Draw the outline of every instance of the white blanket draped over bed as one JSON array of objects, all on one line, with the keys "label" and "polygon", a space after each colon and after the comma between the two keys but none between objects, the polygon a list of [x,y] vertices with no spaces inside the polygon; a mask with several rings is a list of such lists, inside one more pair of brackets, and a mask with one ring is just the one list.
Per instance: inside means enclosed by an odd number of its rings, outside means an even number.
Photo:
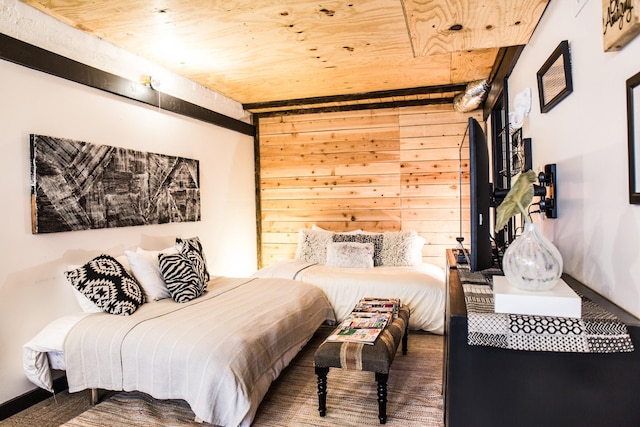
[{"label": "white blanket draped over bed", "polygon": [[319,288],[291,280],[276,279],[216,278],[209,283],[207,294],[188,303],[180,304],[166,300],[145,304],[129,317],[97,313],[83,318],[68,333],[64,346],[65,361],[70,393],[89,388],[130,391],[138,390],[160,399],[183,399],[189,403],[196,416],[215,425],[226,426],[249,426],[263,397],[272,383],[325,320],[333,320],[333,311]]},{"label": "white blanket draped over bed", "polygon": [[354,268],[332,267],[322,264],[315,264],[294,260],[285,260],[264,268],[255,273],[253,277],[270,278],[276,277],[293,279],[316,285],[324,291],[334,309],[338,321],[345,319],[361,297],[391,297],[398,298],[411,309],[409,328],[415,330],[423,330],[442,335],[444,328],[444,317],[445,297],[444,272],[440,267],[426,263],[411,267],[385,266],[370,268]]}]

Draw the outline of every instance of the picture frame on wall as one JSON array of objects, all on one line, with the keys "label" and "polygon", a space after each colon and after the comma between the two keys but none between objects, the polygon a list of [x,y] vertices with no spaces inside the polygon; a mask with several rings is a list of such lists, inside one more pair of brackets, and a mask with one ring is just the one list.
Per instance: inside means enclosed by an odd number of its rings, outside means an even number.
[{"label": "picture frame on wall", "polygon": [[36,234],[169,223],[201,221],[199,160],[148,152],[45,135],[30,134],[32,214],[32,233]]},{"label": "picture frame on wall", "polygon": [[640,204],[640,72],[626,80],[627,111],[628,133],[629,188],[629,204]]},{"label": "picture frame on wall", "polygon": [[560,43],[537,73],[537,78],[541,113],[547,113],[573,91],[569,45],[568,41],[565,40]]},{"label": "picture frame on wall", "polygon": [[605,52],[617,51],[621,49],[626,45],[640,33],[640,0],[627,0],[623,1],[617,0],[602,0],[603,47]]}]

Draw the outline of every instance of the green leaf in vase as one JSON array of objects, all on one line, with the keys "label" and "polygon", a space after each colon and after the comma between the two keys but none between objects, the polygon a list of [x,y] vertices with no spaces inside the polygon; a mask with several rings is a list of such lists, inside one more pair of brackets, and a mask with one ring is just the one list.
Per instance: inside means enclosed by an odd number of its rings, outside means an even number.
[{"label": "green leaf in vase", "polygon": [[520,174],[503,201],[497,208],[497,214],[495,230],[499,231],[506,225],[510,218],[519,213],[522,213],[526,222],[528,217],[525,209],[532,201],[534,194],[533,184],[537,179],[536,174],[532,169]]}]

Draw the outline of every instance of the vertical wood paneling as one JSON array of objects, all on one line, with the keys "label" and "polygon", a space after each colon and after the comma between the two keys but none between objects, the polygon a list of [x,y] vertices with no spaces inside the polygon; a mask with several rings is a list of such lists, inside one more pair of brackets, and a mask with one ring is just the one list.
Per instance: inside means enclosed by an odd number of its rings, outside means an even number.
[{"label": "vertical wood paneling", "polygon": [[[461,228],[460,220],[462,207],[462,234],[468,239],[469,192],[468,183],[468,150],[460,150],[469,115],[455,112],[450,104],[406,108],[281,116],[259,119],[262,267],[294,256],[297,243],[297,230],[314,225],[339,232],[360,229],[371,231],[415,230],[427,240],[422,254],[424,261],[444,266],[445,248],[455,247]],[[470,114],[481,121],[481,111]],[[460,192],[461,164],[463,187]]]}]

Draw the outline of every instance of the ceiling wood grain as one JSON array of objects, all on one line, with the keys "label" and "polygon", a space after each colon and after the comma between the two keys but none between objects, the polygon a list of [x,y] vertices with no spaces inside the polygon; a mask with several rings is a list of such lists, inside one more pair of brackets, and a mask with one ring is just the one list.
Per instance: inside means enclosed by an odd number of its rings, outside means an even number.
[{"label": "ceiling wood grain", "polygon": [[[527,43],[549,0],[368,0],[336,1],[284,0],[276,2],[249,0],[206,1],[202,0],[21,0],[26,3],[68,24],[128,50],[244,104],[384,91],[431,86],[461,84],[489,77],[500,47]],[[458,32],[449,29],[457,23],[463,27]]]}]

